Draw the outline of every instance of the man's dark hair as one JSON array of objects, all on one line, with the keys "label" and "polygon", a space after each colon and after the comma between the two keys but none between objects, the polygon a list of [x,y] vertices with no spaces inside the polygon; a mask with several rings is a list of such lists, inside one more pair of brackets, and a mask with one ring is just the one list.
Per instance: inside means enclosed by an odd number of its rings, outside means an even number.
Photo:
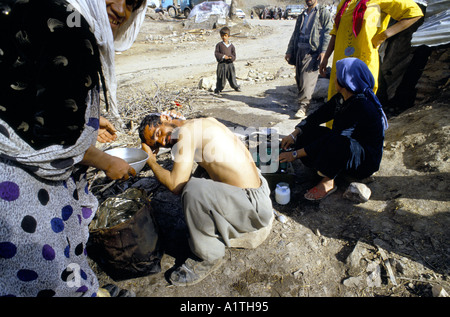
[{"label": "man's dark hair", "polygon": [[226,34],[230,35],[230,29],[227,27],[223,27],[220,31],[220,35],[222,35]]},{"label": "man's dark hair", "polygon": [[143,118],[139,127],[139,136],[143,144],[144,143],[145,143],[144,133],[146,126],[149,126],[150,129],[153,126],[157,126],[161,124],[162,123],[161,118],[161,114],[157,113],[152,113]]}]

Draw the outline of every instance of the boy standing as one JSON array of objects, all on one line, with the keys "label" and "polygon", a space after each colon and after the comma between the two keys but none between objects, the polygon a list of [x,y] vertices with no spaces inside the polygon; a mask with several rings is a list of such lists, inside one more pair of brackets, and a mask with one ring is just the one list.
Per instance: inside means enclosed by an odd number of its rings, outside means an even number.
[{"label": "boy standing", "polygon": [[233,63],[236,58],[236,53],[234,45],[229,41],[230,35],[230,30],[228,27],[224,27],[220,30],[220,34],[222,41],[217,44],[215,50],[215,56],[218,63],[217,70],[217,77],[216,88],[214,92],[218,94],[222,91],[226,84],[227,79],[231,87],[237,91],[240,91],[240,87],[237,83],[236,78],[235,68]]}]

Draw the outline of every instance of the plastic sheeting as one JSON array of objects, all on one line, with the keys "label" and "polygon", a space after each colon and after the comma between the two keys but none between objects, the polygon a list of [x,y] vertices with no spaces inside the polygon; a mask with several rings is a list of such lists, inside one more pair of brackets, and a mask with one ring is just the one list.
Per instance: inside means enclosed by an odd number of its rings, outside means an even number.
[{"label": "plastic sheeting", "polygon": [[95,218],[90,225],[90,229],[105,229],[110,228],[127,221],[133,217],[140,209],[144,207],[148,200],[144,191],[132,188],[131,188],[116,197],[111,197],[107,199],[100,205]]},{"label": "plastic sheeting", "polygon": [[443,45],[450,43],[450,0],[435,0],[433,1],[427,1],[427,6],[424,23],[421,25],[413,35],[411,42],[412,46],[428,45],[429,47]]},{"label": "plastic sheeting", "polygon": [[230,8],[229,5],[222,1],[210,1],[204,2],[199,4],[194,7],[188,17],[188,19],[195,17],[195,22],[200,23],[208,20],[211,15],[216,15],[221,18],[225,18],[228,16]]},{"label": "plastic sheeting", "polygon": [[161,3],[160,4],[160,0],[148,0],[148,6],[151,7],[156,7],[156,8],[160,7]]}]

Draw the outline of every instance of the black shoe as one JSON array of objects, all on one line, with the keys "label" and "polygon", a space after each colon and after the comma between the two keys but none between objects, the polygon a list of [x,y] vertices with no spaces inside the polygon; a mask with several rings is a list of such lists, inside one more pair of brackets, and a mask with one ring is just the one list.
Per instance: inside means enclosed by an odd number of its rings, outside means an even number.
[{"label": "black shoe", "polygon": [[236,90],[234,91],[241,92],[241,90],[240,86],[234,89]]},{"label": "black shoe", "polygon": [[210,261],[197,261],[193,259],[188,258],[185,263],[172,272],[169,279],[173,285],[180,286],[188,286],[196,284],[201,281],[211,273],[220,267],[223,263],[223,258],[212,262]]}]

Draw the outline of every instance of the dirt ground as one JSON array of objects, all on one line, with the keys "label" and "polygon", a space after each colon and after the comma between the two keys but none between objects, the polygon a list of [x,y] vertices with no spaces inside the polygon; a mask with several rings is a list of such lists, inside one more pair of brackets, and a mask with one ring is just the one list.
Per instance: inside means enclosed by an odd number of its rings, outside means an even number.
[{"label": "dirt ground", "polygon": [[[448,118],[448,81],[442,90],[447,97],[425,103],[391,120],[386,139],[385,154],[380,171],[365,182],[372,192],[370,200],[364,203],[356,203],[344,198],[343,194],[351,180],[344,178],[337,179],[338,191],[320,203],[311,203],[303,198],[303,193],[317,182],[317,176],[299,163],[294,165],[291,201],[286,205],[278,205],[273,198],[273,206],[287,221],[274,220],[272,231],[264,243],[255,249],[227,249],[225,262],[220,268],[198,284],[188,287],[175,287],[168,282],[167,275],[176,264],[187,256],[186,232],[179,197],[171,194],[155,181],[150,170],[144,169],[133,182],[152,194],[152,205],[164,239],[165,252],[161,262],[161,272],[143,277],[113,281],[95,262],[91,262],[98,274],[101,285],[111,282],[135,292],[138,297],[383,297],[427,297],[445,295],[450,289],[449,207]],[[201,31],[183,29],[183,20],[155,20],[147,18],[138,40],[131,49],[116,56],[119,96],[123,103],[134,94],[148,92],[151,96],[157,88],[165,87],[185,101],[181,110],[187,113],[188,117],[213,116],[229,127],[275,127],[282,134],[290,133],[298,120],[293,117],[296,110],[294,69],[284,61],[284,55],[295,21],[249,20],[230,23],[237,52],[236,70],[243,92],[236,92],[227,85],[221,97],[217,97],[207,90],[198,88],[201,78],[214,78],[216,65],[213,53],[215,44],[220,40],[217,29]],[[170,167],[169,155],[162,155],[158,158],[165,166]],[[444,66],[448,70],[448,54],[441,58]],[[434,133],[424,132],[425,127],[432,125]],[[119,136],[130,135],[126,129]],[[127,146],[132,146],[133,141],[125,141]]]}]

